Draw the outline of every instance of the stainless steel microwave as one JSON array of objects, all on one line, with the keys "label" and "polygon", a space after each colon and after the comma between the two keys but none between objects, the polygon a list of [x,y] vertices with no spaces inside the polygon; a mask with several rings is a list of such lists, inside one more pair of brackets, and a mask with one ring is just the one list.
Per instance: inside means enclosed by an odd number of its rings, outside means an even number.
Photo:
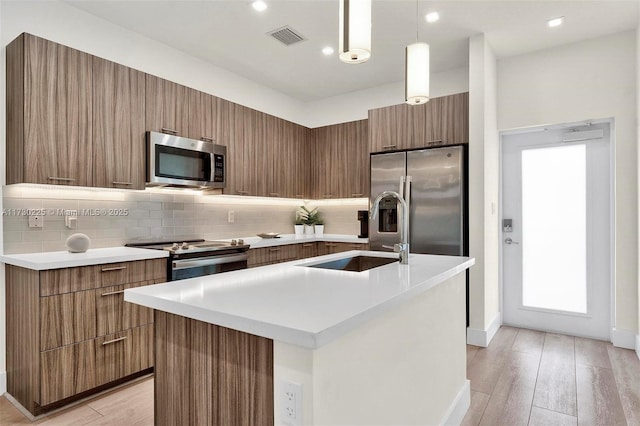
[{"label": "stainless steel microwave", "polygon": [[226,179],[226,147],[222,145],[217,145],[210,142],[185,138],[156,132],[148,131],[146,135],[147,145],[147,186],[169,186],[211,189],[225,187]]}]

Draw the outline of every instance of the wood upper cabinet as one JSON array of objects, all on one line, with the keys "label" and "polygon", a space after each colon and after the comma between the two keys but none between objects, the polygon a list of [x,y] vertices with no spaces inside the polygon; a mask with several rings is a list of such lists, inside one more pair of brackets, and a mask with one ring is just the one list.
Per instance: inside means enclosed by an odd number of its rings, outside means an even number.
[{"label": "wood upper cabinet", "polygon": [[93,61],[93,108],[94,116],[93,139],[94,186],[134,189],[144,189],[145,183],[145,74],[141,72],[94,56]]},{"label": "wood upper cabinet", "polygon": [[[256,195],[258,190],[255,177],[256,171],[255,148],[251,143],[256,140],[257,130],[253,129],[258,125],[252,120],[257,120],[257,115],[252,115],[252,111],[258,112],[234,103],[219,98],[218,105],[220,140],[225,142],[227,149],[227,183],[223,193],[237,195]],[[250,126],[252,130],[248,130]]]},{"label": "wood upper cabinet", "polygon": [[381,152],[389,150],[420,148],[432,146],[468,143],[468,92],[443,97],[433,98],[426,104],[412,106],[404,104],[369,110],[369,138],[370,152]]},{"label": "wood upper cabinet", "polygon": [[186,137],[193,139],[200,140],[222,144],[226,143],[218,141],[217,115],[218,98],[214,96],[190,88],[186,88],[188,104],[188,120]]},{"label": "wood upper cabinet", "polygon": [[146,77],[146,124],[147,130],[166,133],[186,137],[188,130],[189,104],[187,97],[188,88],[179,84],[147,74]]},{"label": "wood upper cabinet", "polygon": [[92,164],[92,132],[93,124],[92,101],[92,56],[29,34],[24,33],[7,46],[7,184],[27,182],[87,186],[92,184],[93,175]]},{"label": "wood upper cabinet", "polygon": [[311,138],[312,148],[312,177],[315,188],[314,197],[319,199],[336,198],[355,198],[368,196],[369,190],[369,162],[368,139],[368,125],[367,120],[356,121],[313,129]]}]

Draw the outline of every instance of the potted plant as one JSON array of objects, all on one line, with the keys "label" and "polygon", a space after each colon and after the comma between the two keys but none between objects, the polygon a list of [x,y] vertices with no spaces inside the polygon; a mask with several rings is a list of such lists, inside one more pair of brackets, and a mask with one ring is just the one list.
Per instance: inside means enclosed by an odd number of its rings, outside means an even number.
[{"label": "potted plant", "polygon": [[318,218],[314,226],[315,236],[318,237],[322,237],[324,232],[324,220],[322,219],[318,216]]},{"label": "potted plant", "polygon": [[302,236],[304,233],[305,221],[306,215],[303,210],[302,212],[302,207],[296,211],[294,227],[294,232],[295,236]]},{"label": "potted plant", "polygon": [[318,211],[317,207],[311,210],[305,206],[301,206],[298,210],[297,214],[297,218],[301,219],[301,220],[304,225],[304,235],[314,235],[314,225],[320,220]]}]

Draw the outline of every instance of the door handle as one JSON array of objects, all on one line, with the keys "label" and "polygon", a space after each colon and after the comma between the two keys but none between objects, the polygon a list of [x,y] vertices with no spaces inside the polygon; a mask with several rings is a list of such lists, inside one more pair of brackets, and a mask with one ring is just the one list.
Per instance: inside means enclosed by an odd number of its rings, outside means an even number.
[{"label": "door handle", "polygon": [[518,242],[514,241],[510,238],[506,238],[504,241],[505,243],[509,245],[514,244],[519,244]]}]

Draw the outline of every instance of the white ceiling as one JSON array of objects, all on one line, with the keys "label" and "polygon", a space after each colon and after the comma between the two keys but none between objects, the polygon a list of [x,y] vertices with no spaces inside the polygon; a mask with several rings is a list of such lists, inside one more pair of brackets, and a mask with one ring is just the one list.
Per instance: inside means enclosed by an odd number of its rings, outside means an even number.
[{"label": "white ceiling", "polygon": [[[325,46],[332,46],[337,52],[338,32],[338,0],[265,0],[270,7],[260,14],[252,9],[250,0],[167,1],[145,0],[130,1],[107,0],[66,0],[67,3],[106,20],[185,52],[302,101],[312,101],[352,91],[365,89],[402,80],[404,73],[404,47],[416,39],[416,2],[412,0],[374,0],[372,15],[372,57],[367,63],[357,65],[343,64],[335,54],[327,58],[320,51]],[[512,0],[494,1],[433,1],[419,0],[419,39],[431,45],[431,68],[433,73],[468,66],[468,37],[483,32],[499,58],[520,54],[636,28],[639,4],[638,0],[570,1],[557,0],[551,1]],[[302,34],[307,40],[287,47],[270,37],[265,33],[288,24]],[[548,29],[545,20],[559,16],[565,16],[565,23],[561,28]],[[441,21],[428,25],[424,19],[425,12],[440,11]]]}]

